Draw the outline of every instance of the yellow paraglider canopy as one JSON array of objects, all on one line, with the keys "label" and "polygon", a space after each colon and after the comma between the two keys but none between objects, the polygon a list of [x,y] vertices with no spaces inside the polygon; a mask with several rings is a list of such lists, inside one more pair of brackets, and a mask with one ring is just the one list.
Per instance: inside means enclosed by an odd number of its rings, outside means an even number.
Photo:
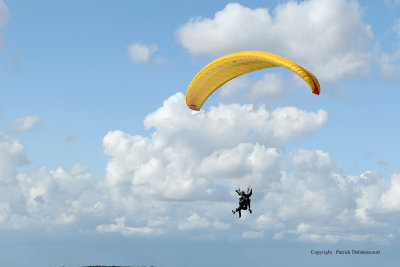
[{"label": "yellow paraglider canopy", "polygon": [[320,91],[320,86],[318,80],[313,74],[303,67],[285,58],[271,53],[259,51],[245,51],[226,55],[213,61],[204,67],[194,78],[187,89],[186,98],[187,106],[191,109],[199,111],[207,98],[216,90],[224,84],[234,78],[246,73],[266,68],[277,67],[282,66],[294,72],[306,81],[311,88],[313,93],[319,95]]}]

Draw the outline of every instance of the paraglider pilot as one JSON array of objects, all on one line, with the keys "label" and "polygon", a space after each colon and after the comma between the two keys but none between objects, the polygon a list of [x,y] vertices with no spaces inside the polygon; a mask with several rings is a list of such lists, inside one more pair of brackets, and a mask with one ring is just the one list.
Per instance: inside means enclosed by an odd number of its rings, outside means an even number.
[{"label": "paraglider pilot", "polygon": [[235,209],[237,210],[232,210],[233,215],[234,214],[237,212],[239,212],[239,218],[241,218],[241,210],[246,210],[248,209],[251,214],[252,212],[250,205],[250,201],[251,203],[250,197],[252,194],[252,189],[248,188],[247,191],[247,195],[244,191],[240,191],[240,187],[238,190],[234,190],[238,193],[239,197],[239,207]]}]

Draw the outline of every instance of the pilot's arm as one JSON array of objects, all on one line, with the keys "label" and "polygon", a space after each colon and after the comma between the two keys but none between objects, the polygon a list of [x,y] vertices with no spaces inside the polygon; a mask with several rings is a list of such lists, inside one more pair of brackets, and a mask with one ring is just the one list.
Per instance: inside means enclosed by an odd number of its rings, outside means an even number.
[{"label": "pilot's arm", "polygon": [[251,188],[250,193],[247,194],[247,197],[250,197],[252,194],[252,190]]}]

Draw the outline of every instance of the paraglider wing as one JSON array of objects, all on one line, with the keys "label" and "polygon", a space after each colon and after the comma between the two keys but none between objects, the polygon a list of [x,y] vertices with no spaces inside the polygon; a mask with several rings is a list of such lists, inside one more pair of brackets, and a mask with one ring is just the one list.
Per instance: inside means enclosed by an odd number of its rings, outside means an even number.
[{"label": "paraglider wing", "polygon": [[301,66],[285,58],[271,53],[259,51],[245,51],[226,55],[215,60],[207,65],[194,77],[187,90],[186,97],[187,106],[191,109],[199,111],[207,98],[217,89],[227,82],[243,74],[262,69],[282,66],[294,72],[306,81],[312,90],[313,93],[319,95],[320,91],[320,86],[318,81],[313,74]]}]

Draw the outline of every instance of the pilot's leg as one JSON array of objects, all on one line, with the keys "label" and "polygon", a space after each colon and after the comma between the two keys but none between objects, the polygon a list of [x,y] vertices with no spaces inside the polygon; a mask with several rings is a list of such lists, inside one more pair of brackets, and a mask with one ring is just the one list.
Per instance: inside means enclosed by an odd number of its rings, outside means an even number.
[{"label": "pilot's leg", "polygon": [[250,213],[252,213],[250,202],[251,204],[251,202],[250,198],[248,201],[248,205]]}]

